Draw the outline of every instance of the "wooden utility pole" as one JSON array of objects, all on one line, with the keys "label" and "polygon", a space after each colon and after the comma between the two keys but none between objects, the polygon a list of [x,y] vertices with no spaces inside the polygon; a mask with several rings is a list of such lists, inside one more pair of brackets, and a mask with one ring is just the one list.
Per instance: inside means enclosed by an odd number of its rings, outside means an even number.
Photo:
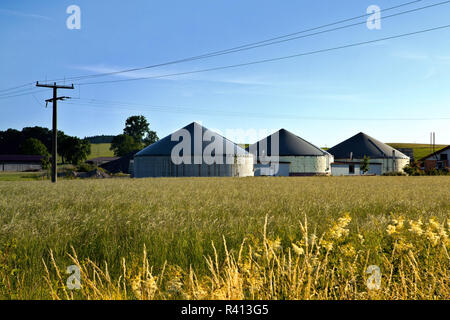
[{"label": "wooden utility pole", "polygon": [[53,85],[47,84],[40,84],[37,81],[36,86],[37,87],[53,88],[53,98],[45,101],[48,102],[53,102],[53,108],[52,131],[53,135],[52,148],[52,182],[55,183],[57,182],[57,101],[66,99],[69,97],[57,97],[57,89],[74,89],[73,83],[71,86],[65,86],[57,85],[55,81]]}]

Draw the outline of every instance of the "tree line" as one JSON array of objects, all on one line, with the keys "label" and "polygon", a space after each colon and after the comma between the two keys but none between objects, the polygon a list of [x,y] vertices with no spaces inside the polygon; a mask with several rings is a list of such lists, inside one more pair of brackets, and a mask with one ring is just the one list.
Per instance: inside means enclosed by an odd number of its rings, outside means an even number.
[{"label": "tree line", "polygon": [[[159,140],[155,131],[150,130],[150,126],[147,120],[144,116],[132,116],[127,119],[122,134],[115,136],[99,136],[81,139],[77,137],[67,135],[62,131],[58,131],[58,154],[61,158],[63,164],[66,163],[77,165],[85,161],[91,152],[91,143],[88,139],[101,140],[111,139],[111,149],[116,156],[123,156],[142,149],[147,146]],[[47,128],[36,126],[34,127],[25,127],[21,131],[11,128],[4,131],[0,131],[0,154],[40,155],[44,157],[43,164],[45,169],[50,163],[50,153],[52,149],[52,131]]]},{"label": "tree line", "polygon": [[[21,131],[9,128],[5,131],[0,131],[0,154],[11,154],[34,155],[39,155],[44,157],[43,163],[46,167],[50,159],[50,152],[52,149],[52,131],[47,128],[37,126],[33,127],[24,127]],[[68,163],[76,165],[86,160],[91,151],[91,145],[89,141],[85,139],[81,139],[77,137],[67,135],[62,131],[58,131],[58,153],[63,163]]]}]

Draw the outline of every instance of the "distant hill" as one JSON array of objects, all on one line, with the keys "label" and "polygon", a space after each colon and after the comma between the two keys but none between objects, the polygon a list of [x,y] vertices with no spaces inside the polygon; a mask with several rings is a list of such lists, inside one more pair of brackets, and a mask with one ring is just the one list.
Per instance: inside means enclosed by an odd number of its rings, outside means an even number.
[{"label": "distant hill", "polygon": [[97,136],[88,137],[84,138],[86,139],[92,144],[96,144],[111,143],[113,138],[116,136],[110,135],[99,135]]},{"label": "distant hill", "polygon": [[[413,149],[414,157],[415,161],[426,156],[432,152],[430,149],[430,145],[428,144],[424,144],[404,143],[387,143],[387,144],[395,149],[402,148],[409,148]],[[437,145],[436,144],[435,149],[437,151],[447,146],[448,145]]]},{"label": "distant hill", "polygon": [[[425,144],[405,143],[385,143],[388,145],[394,148],[394,149],[405,148],[409,148],[413,150],[414,157],[415,161],[426,156],[431,153],[430,146],[429,144]],[[436,144],[435,149],[437,151],[447,146],[448,145],[437,145]],[[330,148],[321,148],[326,151]]]}]

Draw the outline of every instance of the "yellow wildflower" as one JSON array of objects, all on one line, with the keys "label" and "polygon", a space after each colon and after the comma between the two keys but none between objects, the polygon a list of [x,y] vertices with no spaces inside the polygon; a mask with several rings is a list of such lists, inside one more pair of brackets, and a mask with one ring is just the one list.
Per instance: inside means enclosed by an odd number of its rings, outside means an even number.
[{"label": "yellow wildflower", "polygon": [[419,220],[415,221],[411,220],[409,223],[411,228],[410,227],[409,231],[418,235],[422,235],[423,233],[422,226],[423,224],[420,218]]},{"label": "yellow wildflower", "polygon": [[303,248],[300,247],[293,243],[292,242],[292,246],[294,250],[297,255],[303,255],[304,253],[304,252]]},{"label": "yellow wildflower", "polygon": [[388,225],[387,230],[386,230],[389,235],[391,235],[397,232],[396,227],[393,225]]}]

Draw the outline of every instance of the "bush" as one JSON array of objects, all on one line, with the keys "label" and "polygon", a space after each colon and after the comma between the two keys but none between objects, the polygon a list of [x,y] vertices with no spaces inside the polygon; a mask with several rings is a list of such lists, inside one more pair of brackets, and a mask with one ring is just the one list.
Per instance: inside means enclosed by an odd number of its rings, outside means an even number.
[{"label": "bush", "polygon": [[65,168],[64,173],[64,177],[68,179],[75,179],[76,175],[76,173],[74,169],[75,168]]},{"label": "bush", "polygon": [[382,175],[384,176],[406,176],[406,174],[402,172],[387,172]]},{"label": "bush", "polygon": [[449,170],[448,168],[440,169],[436,169],[435,168],[428,170],[426,173],[427,175],[432,176],[448,175],[449,174]]},{"label": "bush", "polygon": [[76,171],[79,172],[90,172],[98,168],[96,166],[85,163],[82,163],[76,166]]},{"label": "bush", "polygon": [[407,175],[412,176],[420,176],[425,174],[423,170],[422,170],[417,166],[413,164],[412,165],[408,165],[403,168],[403,170]]}]

